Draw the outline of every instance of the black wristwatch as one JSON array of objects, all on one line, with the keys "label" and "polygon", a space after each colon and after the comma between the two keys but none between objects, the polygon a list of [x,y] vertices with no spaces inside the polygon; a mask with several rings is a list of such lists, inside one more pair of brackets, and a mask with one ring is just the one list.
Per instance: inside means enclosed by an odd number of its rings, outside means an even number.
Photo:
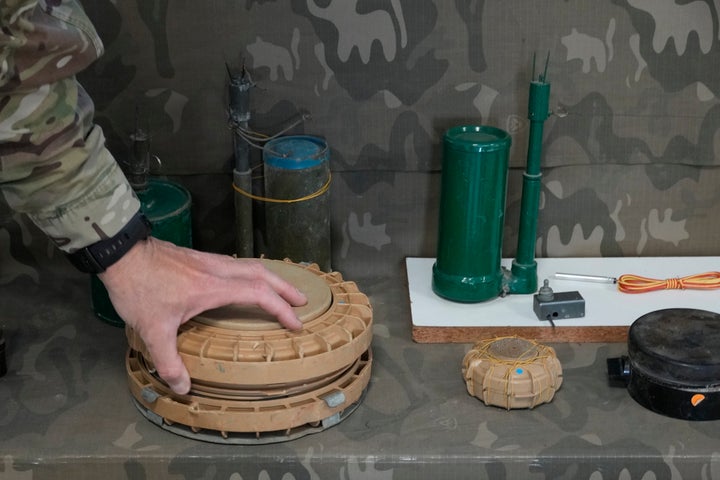
[{"label": "black wristwatch", "polygon": [[135,245],[138,241],[147,239],[151,232],[151,224],[144,214],[139,211],[131,219],[116,235],[80,249],[67,255],[71,263],[79,270],[83,272],[96,274],[104,272],[107,268],[116,262]]}]

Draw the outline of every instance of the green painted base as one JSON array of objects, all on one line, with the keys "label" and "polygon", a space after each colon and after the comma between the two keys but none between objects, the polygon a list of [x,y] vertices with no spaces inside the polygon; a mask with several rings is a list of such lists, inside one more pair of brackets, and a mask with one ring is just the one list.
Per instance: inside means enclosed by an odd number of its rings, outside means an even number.
[{"label": "green painted base", "polygon": [[513,260],[511,268],[511,273],[509,277],[508,284],[509,293],[514,294],[531,294],[537,292],[538,288],[537,264],[534,260],[532,264],[520,264]]},{"label": "green painted base", "polygon": [[453,275],[444,273],[437,268],[437,264],[433,264],[432,287],[433,291],[439,296],[449,300],[465,303],[477,303],[482,302],[496,298],[501,295],[503,289],[502,284],[502,271],[498,271],[496,276],[479,276],[471,277],[459,275]]}]

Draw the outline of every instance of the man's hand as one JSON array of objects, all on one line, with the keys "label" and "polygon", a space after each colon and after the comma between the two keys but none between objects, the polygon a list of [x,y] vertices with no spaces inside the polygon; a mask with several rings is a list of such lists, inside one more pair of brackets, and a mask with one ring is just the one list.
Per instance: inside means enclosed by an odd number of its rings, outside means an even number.
[{"label": "man's hand", "polygon": [[138,243],[124,256],[99,276],[107,288],[111,300],[120,317],[139,334],[148,349],[158,373],[177,394],[186,394],[192,382],[177,350],[177,334],[179,326],[204,311],[230,304],[256,305],[275,316],[282,325],[293,330],[301,329],[302,325],[290,306],[301,306],[307,302],[306,297],[293,286],[268,270],[258,260],[240,259],[183,248],[151,237]]}]

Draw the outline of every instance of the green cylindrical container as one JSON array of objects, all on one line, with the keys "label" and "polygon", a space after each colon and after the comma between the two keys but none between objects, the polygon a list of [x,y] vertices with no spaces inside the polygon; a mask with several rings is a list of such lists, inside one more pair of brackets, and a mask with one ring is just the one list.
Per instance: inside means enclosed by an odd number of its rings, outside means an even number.
[{"label": "green cylindrical container", "polygon": [[[192,247],[191,213],[191,197],[189,192],[183,187],[175,183],[159,179],[149,178],[147,188],[136,193],[141,203],[141,209],[145,214],[152,224],[152,236],[156,238],[170,242],[183,247]],[[93,275],[91,279],[91,292],[93,309],[97,317],[106,322],[119,327],[124,326],[124,322],[115,310],[109,298],[108,292],[98,277]]]},{"label": "green cylindrical container", "polygon": [[265,189],[266,240],[268,257],[276,259],[288,258],[293,261],[315,263],[324,271],[331,271],[331,238],[329,200],[330,169],[329,164],[329,149],[325,140],[312,136],[287,136],[274,139],[266,143],[263,150]]},{"label": "green cylindrical container", "polygon": [[503,291],[502,244],[511,136],[506,132],[497,128],[486,126],[460,126],[449,129],[443,136],[443,152],[437,258],[433,268],[432,289],[440,296],[457,302],[481,302],[497,297]]}]

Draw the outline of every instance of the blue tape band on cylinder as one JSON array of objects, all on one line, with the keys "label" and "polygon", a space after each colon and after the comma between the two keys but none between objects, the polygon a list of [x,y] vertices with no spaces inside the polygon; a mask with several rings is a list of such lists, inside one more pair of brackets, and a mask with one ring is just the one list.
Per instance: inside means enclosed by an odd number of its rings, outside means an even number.
[{"label": "blue tape band on cylinder", "polygon": [[319,165],[324,162],[329,158],[329,152],[327,142],[319,137],[309,136],[287,136],[274,139],[266,143],[263,149],[263,156],[264,162],[268,165],[278,168],[293,170],[309,168]]}]

